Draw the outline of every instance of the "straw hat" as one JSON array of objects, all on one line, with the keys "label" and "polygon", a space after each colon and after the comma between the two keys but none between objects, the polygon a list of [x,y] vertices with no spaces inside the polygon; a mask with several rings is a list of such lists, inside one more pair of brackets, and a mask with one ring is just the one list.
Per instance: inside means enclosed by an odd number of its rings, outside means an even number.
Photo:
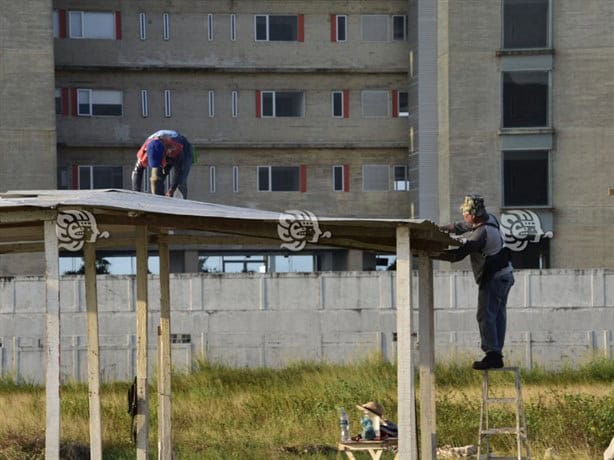
[{"label": "straw hat", "polygon": [[365,410],[370,412],[379,417],[383,420],[383,410],[382,406],[378,403],[374,401],[370,401],[366,403],[361,405],[357,405],[356,407],[360,410]]}]

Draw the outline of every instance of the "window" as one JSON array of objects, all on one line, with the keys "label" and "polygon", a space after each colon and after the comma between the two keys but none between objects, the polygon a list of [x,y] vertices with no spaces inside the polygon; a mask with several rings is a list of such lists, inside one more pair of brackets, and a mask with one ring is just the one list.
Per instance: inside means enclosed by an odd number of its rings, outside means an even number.
[{"label": "window", "polygon": [[344,114],[343,107],[344,106],[343,101],[343,91],[332,91],[332,111],[333,117],[343,118]]},{"label": "window", "polygon": [[214,166],[210,166],[209,169],[209,192],[211,193],[215,193],[216,189],[216,167]]},{"label": "window", "polygon": [[394,175],[394,191],[409,191],[408,169],[406,165],[396,165],[393,167]]},{"label": "window", "polygon": [[171,91],[169,90],[164,90],[164,116],[167,117],[171,117],[172,114],[171,109]]},{"label": "window", "polygon": [[122,116],[122,91],[105,90],[77,89],[78,116]]},{"label": "window", "polygon": [[163,40],[167,41],[170,40],[170,18],[168,13],[164,13],[163,16]]},{"label": "window", "polygon": [[400,92],[399,93],[398,106],[398,110],[399,116],[404,117],[410,116],[409,115],[409,109],[408,92],[402,92],[404,91]]},{"label": "window", "polygon": [[114,12],[71,11],[69,13],[69,34],[70,38],[103,39],[116,39],[116,16]]},{"label": "window", "polygon": [[542,127],[549,126],[549,71],[515,71],[513,72],[503,72],[503,127]]},{"label": "window", "polygon": [[238,115],[238,91],[232,91],[231,94],[231,113],[232,117],[237,117]]},{"label": "window", "polygon": [[503,5],[503,48],[508,49],[545,48],[549,47],[549,0],[504,0]]},{"label": "window", "polygon": [[213,14],[208,14],[207,17],[207,36],[209,41],[212,41],[214,38],[214,18]]},{"label": "window", "polygon": [[349,165],[334,165],[332,171],[333,191],[338,192],[349,192]]},{"label": "window", "polygon": [[518,252],[516,251],[511,251],[511,261],[514,269],[529,269],[533,268],[540,269],[545,269],[550,268],[550,238],[541,238],[537,243],[530,242],[524,250]]},{"label": "window", "polygon": [[62,189],[62,190],[74,188],[71,183],[72,174],[71,173],[71,167],[63,166],[58,166],[57,173],[57,185],[58,189]]},{"label": "window", "polygon": [[233,192],[235,193],[239,192],[239,166],[233,166],[232,171],[232,184]]},{"label": "window", "polygon": [[232,41],[236,41],[237,37],[236,24],[236,14],[231,14],[230,17],[230,40]]},{"label": "window", "polygon": [[331,15],[331,41],[336,42],[343,42],[347,40],[347,16],[343,15]]},{"label": "window", "polygon": [[147,25],[146,14],[144,13],[140,13],[139,16],[139,36],[140,40],[146,40],[146,31]]},{"label": "window", "polygon": [[147,117],[149,116],[148,107],[148,91],[146,90],[141,90],[141,105],[142,117],[146,118]]},{"label": "window", "polygon": [[393,32],[392,39],[395,41],[403,41],[407,40],[407,16],[401,15],[394,15],[392,18],[393,28]]},{"label": "window", "polygon": [[258,191],[300,191],[300,167],[296,166],[258,166]]},{"label": "window", "polygon": [[389,169],[388,165],[363,165],[363,191],[389,191]]},{"label": "window", "polygon": [[386,15],[363,15],[361,18],[361,36],[363,41],[381,42],[385,42],[389,40],[388,23],[390,18]]},{"label": "window", "polygon": [[123,188],[123,172],[121,166],[90,166],[92,165],[83,166],[79,165],[78,168],[78,189],[95,189],[118,188]]},{"label": "window", "polygon": [[261,94],[261,112],[263,117],[302,117],[304,113],[304,93],[299,91],[263,91]]},{"label": "window", "polygon": [[60,14],[57,10],[53,10],[53,37],[56,38],[60,38]]},{"label": "window", "polygon": [[396,90],[392,92],[393,98],[393,117],[409,117],[408,104],[408,92],[404,91],[396,91]]},{"label": "window", "polygon": [[525,151],[503,151],[503,206],[550,206],[550,181],[549,152],[541,150]]},{"label": "window", "polygon": [[384,90],[364,90],[361,95],[363,116],[366,117],[387,117],[389,112],[388,107],[388,91]]},{"label": "window", "polygon": [[215,93],[213,90],[209,90],[208,93],[208,116],[211,118],[215,116]]},{"label": "window", "polygon": [[62,114],[62,90],[59,88],[55,88],[55,113],[58,114]]},{"label": "window", "polygon": [[255,15],[255,41],[302,41],[303,30],[302,23],[302,16],[294,15],[289,16],[281,15]]}]

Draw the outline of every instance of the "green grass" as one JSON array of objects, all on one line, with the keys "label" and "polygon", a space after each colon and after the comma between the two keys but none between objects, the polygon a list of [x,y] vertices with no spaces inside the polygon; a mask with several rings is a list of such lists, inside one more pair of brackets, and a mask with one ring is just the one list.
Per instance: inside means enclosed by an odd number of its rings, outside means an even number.
[{"label": "green grass", "polygon": [[[343,458],[333,449],[338,437],[338,408],[343,405],[351,416],[351,433],[359,433],[359,412],[354,405],[376,399],[385,408],[387,417],[396,421],[396,367],[376,358],[350,365],[299,363],[280,369],[234,369],[200,361],[192,373],[173,375],[173,440],[178,459],[338,459]],[[566,368],[554,373],[540,369],[523,372],[523,392],[533,458],[538,460],[547,447],[555,447],[561,458],[567,460],[600,459],[614,432],[614,361],[596,360],[576,369]],[[4,379],[0,386],[0,459],[42,459],[44,450],[44,388]],[[476,443],[480,410],[481,374],[463,366],[448,363],[437,367],[437,396],[438,444],[460,446]],[[104,457],[108,459],[134,459],[134,448],[130,439],[130,419],[126,409],[127,382],[102,385]],[[79,384],[70,384],[62,386],[62,440],[63,458],[84,458],[88,441],[88,405],[87,386]],[[156,458],[157,416],[156,386],[153,381],[150,390],[150,442],[151,458]],[[505,424],[511,413],[501,410],[491,412],[494,424]],[[502,451],[512,449],[511,439],[504,439],[495,446]],[[504,388],[509,382],[503,377],[493,379],[493,388]]]}]

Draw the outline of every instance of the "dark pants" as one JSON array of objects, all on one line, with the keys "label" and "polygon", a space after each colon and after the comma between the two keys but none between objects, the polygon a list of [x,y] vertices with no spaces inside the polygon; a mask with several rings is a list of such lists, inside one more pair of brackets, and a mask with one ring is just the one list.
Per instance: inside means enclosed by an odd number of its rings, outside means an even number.
[{"label": "dark pants", "polygon": [[500,271],[494,275],[492,279],[480,286],[478,296],[477,322],[479,326],[481,341],[481,347],[484,352],[495,352],[500,353],[504,345],[506,328],[506,305],[509,292],[514,282],[513,273]]}]

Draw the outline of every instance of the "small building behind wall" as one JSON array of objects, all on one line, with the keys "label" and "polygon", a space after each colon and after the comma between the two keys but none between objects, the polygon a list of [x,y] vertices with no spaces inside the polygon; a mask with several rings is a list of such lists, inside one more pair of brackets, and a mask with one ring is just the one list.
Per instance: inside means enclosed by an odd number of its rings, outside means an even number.
[{"label": "small building behind wall", "polygon": [[[172,244],[219,244],[240,241],[280,241],[288,250],[299,251],[311,244],[325,244],[329,246],[397,253],[397,303],[399,422],[399,447],[402,458],[417,458],[413,367],[411,348],[411,268],[412,252],[420,255],[420,323],[424,345],[421,349],[421,368],[423,409],[422,433],[434,434],[434,409],[431,405],[434,355],[433,322],[433,272],[430,258],[456,242],[430,222],[422,220],[362,219],[317,217],[308,211],[279,213],[210,204],[118,190],[100,190],[79,192],[38,191],[8,192],[0,200],[0,253],[44,252],[46,264],[46,406],[46,459],[59,458],[60,422],[60,281],[58,257],[60,248],[72,251],[83,251],[85,266],[88,342],[88,377],[90,400],[90,447],[92,459],[102,458],[100,394],[99,335],[95,267],[96,248],[135,247],[137,256],[136,299],[137,360],[136,373],[136,407],[137,459],[148,458],[148,434],[149,416],[147,386],[148,364],[148,297],[147,254],[150,246],[157,246],[160,256],[160,338],[158,342],[158,357],[161,369],[159,388],[159,442],[161,458],[170,458],[171,395],[170,380],[170,329],[169,248]],[[430,441],[423,441],[422,450],[434,450],[434,436],[429,436]]]}]

